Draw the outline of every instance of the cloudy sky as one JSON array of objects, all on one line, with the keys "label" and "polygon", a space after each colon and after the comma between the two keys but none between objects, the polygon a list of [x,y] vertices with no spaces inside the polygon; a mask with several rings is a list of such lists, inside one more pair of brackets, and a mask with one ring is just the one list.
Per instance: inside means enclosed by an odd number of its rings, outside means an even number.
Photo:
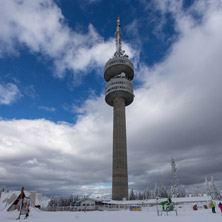
[{"label": "cloudy sky", "polygon": [[115,0],[111,1],[99,0],[1,0],[0,16],[0,185],[19,190],[21,185],[30,190],[36,190],[48,195],[62,195],[76,194],[107,195],[111,194],[112,134],[112,109],[104,101],[105,82],[103,76],[104,63],[115,53],[114,35],[116,24],[116,17],[120,17],[123,36],[123,48],[133,61],[135,68],[134,86],[135,90],[135,101],[126,109],[129,182],[129,187],[139,191],[148,187],[152,189],[155,183],[163,184],[169,187],[171,183],[170,157],[175,157],[179,182],[189,187],[202,185],[205,177],[213,176],[218,188],[222,191],[222,175],[221,171],[222,155],[222,101],[222,0]]}]

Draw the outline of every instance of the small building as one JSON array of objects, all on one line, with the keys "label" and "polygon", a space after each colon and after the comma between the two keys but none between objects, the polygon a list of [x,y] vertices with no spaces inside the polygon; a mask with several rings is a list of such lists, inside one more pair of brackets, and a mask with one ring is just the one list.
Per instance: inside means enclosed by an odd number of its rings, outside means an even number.
[{"label": "small building", "polygon": [[99,201],[91,198],[86,198],[84,199],[83,199],[78,202],[79,206],[78,209],[82,211],[91,211],[98,210],[98,207],[101,203],[100,199]]}]

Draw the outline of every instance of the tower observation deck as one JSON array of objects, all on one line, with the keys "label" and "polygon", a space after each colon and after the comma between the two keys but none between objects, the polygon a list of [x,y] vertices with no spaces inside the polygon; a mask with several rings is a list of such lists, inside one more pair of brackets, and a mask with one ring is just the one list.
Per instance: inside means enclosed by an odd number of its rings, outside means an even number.
[{"label": "tower observation deck", "polygon": [[126,128],[125,111],[125,107],[131,104],[134,100],[133,87],[132,81],[134,77],[134,68],[133,64],[125,53],[121,48],[121,40],[122,34],[120,28],[120,20],[121,19],[117,18],[117,26],[115,34],[116,44],[116,51],[113,57],[106,62],[104,69],[104,78],[106,82],[105,96],[105,100],[107,104],[113,107],[113,148],[112,183],[112,200],[121,200],[124,198],[128,199],[128,180],[127,157]]}]

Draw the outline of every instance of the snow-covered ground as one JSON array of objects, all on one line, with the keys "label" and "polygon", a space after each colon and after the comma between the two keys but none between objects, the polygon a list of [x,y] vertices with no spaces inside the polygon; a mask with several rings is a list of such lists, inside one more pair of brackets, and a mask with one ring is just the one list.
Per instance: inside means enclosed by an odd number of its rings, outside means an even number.
[{"label": "snow-covered ground", "polygon": [[[216,205],[216,214],[212,214],[211,209],[204,209],[203,205],[209,206],[210,201],[210,197],[196,197],[194,198],[180,198],[172,199],[174,203],[178,203],[177,204],[178,217],[175,212],[170,212],[168,216],[163,212],[163,216],[157,216],[157,210],[156,206],[150,207],[143,207],[141,212],[132,212],[128,210],[122,211],[104,211],[82,212],[51,212],[41,211],[37,209],[31,208],[30,215],[27,221],[34,222],[88,222],[119,222],[117,221],[126,222],[148,222],[146,221],[153,222],[217,222],[222,221],[222,214],[217,206],[219,201],[214,201]],[[8,222],[15,221],[19,214],[19,211],[7,212],[9,205],[6,201],[8,197],[11,197],[12,193],[8,192],[9,193],[3,193],[0,199],[0,222]],[[132,205],[137,205],[140,201],[127,201]],[[144,203],[156,203],[156,200],[148,200],[146,201],[142,201]],[[193,211],[193,205],[197,203],[198,209],[197,211]],[[114,201],[110,201],[109,203],[121,204],[118,202]],[[23,221],[24,216],[20,217]],[[17,196],[20,193],[16,193]],[[163,200],[159,200],[160,203]],[[161,207],[159,204],[159,210]],[[122,204],[125,202],[121,202]]]},{"label": "snow-covered ground", "polygon": [[[146,221],[155,222],[213,222],[217,222],[222,221],[222,215],[218,208],[216,209],[217,213],[212,215],[211,209],[199,209],[198,211],[194,211],[188,206],[185,207],[181,206],[178,210],[178,216],[176,216],[175,212],[171,212],[168,216],[164,213],[163,216],[157,216],[156,208],[154,207],[148,209],[144,209],[140,212],[122,211],[103,211],[97,212],[99,211],[89,212],[45,212],[37,210],[32,208],[29,216],[28,221],[33,222],[78,222],[98,222],[102,221],[107,222],[121,222],[125,221],[130,222],[148,222]],[[10,213],[4,210],[5,211],[0,211],[0,221],[5,222],[14,221],[18,216],[18,210]],[[24,216],[20,217],[23,221]]]}]

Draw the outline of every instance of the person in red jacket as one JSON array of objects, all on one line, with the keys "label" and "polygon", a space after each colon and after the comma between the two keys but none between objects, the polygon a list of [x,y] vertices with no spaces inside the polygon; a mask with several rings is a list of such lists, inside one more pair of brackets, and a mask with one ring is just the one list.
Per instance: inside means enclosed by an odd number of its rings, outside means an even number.
[{"label": "person in red jacket", "polygon": [[219,202],[218,206],[220,209],[222,214],[222,206],[221,202]]}]

